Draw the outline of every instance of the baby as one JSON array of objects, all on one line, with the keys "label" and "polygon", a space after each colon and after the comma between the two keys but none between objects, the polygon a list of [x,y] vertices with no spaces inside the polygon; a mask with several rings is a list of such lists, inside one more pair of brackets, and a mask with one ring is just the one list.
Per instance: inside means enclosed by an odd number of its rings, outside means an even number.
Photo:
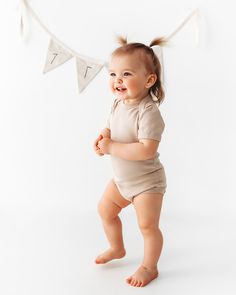
[{"label": "baby", "polygon": [[143,260],[136,272],[127,278],[126,282],[132,286],[143,287],[158,276],[158,270],[157,265],[163,245],[163,237],[159,227],[159,220],[163,197],[166,190],[166,180],[164,168],[159,159],[159,155],[157,151],[165,125],[158,106],[164,100],[164,93],[160,78],[161,70],[161,65],[151,46],[166,44],[165,38],[155,38],[149,46],[139,43],[127,43],[126,38],[118,37],[120,45],[112,54],[109,62],[110,88],[115,97],[106,128],[102,130],[93,147],[97,155],[101,156],[105,154],[110,155],[114,172],[114,176],[109,182],[98,205],[98,210],[110,248],[96,258],[95,263],[102,264],[112,260],[124,257],[126,253],[122,233],[122,224],[118,214],[128,205],[133,204],[137,217],[138,225],[144,240],[144,255]]}]

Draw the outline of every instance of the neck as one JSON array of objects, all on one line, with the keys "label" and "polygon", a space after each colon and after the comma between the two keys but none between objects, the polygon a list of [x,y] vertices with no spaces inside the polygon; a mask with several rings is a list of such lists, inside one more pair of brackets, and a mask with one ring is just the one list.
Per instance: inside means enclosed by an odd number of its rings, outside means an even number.
[{"label": "neck", "polygon": [[138,103],[148,96],[150,94],[148,93],[145,94],[141,96],[142,97],[136,98],[124,99],[124,103],[127,104],[134,104]]}]

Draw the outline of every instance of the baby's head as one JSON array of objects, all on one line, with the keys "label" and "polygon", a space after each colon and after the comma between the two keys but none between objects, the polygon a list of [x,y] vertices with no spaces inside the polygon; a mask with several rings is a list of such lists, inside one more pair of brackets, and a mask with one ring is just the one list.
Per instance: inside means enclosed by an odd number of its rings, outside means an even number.
[{"label": "baby's head", "polygon": [[152,93],[156,98],[157,102],[160,104],[164,98],[164,92],[160,77],[161,73],[161,65],[158,58],[151,47],[157,45],[164,45],[167,41],[163,38],[156,38],[151,42],[150,46],[140,43],[127,43],[126,39],[122,37],[118,37],[118,41],[122,45],[112,52],[108,67],[110,76],[110,86],[112,91],[117,97],[133,101],[139,100]]}]

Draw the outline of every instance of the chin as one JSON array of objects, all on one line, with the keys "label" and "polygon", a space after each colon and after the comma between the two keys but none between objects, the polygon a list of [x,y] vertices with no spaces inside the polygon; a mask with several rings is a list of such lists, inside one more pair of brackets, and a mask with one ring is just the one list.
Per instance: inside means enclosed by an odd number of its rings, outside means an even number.
[{"label": "chin", "polygon": [[125,94],[123,94],[116,92],[114,93],[116,97],[122,99],[126,99],[127,97],[127,95]]}]

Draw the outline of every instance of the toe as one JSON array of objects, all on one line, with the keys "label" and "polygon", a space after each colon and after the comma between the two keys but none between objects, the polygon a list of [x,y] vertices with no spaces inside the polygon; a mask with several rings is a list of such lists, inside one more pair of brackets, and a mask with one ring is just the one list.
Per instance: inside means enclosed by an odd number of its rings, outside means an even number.
[{"label": "toe", "polygon": [[148,283],[145,281],[143,281],[141,285],[141,287],[143,287]]},{"label": "toe", "polygon": [[95,261],[96,264],[100,264],[101,263],[101,259],[97,258]]},{"label": "toe", "polygon": [[138,284],[135,286],[139,287],[143,284],[142,283],[141,281],[138,281]]},{"label": "toe", "polygon": [[126,280],[126,282],[130,284],[132,279],[131,275],[130,278],[129,276]]},{"label": "toe", "polygon": [[97,264],[104,264],[106,261],[107,260],[102,257],[97,257],[95,261]]},{"label": "toe", "polygon": [[133,284],[133,286],[136,286],[137,281],[135,280],[137,279],[134,279]]},{"label": "toe", "polygon": [[135,285],[136,281],[135,279],[132,279],[131,284],[133,287]]},{"label": "toe", "polygon": [[136,286],[137,287],[139,283],[139,281],[137,279],[134,286]]}]

